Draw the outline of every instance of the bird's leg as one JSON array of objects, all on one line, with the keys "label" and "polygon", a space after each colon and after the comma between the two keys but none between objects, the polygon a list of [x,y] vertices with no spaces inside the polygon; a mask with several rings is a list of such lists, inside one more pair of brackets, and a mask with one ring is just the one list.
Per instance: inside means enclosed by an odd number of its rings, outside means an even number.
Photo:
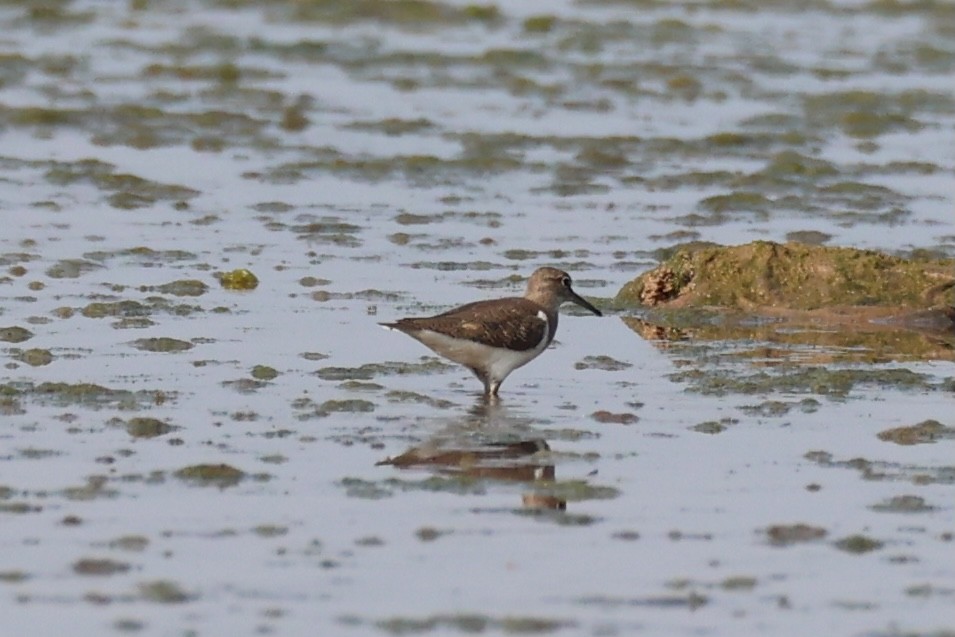
[{"label": "bird's leg", "polygon": [[[469,368],[476,377],[483,383],[484,387],[484,393],[486,397],[492,395],[492,387],[488,375],[480,369],[473,367]],[[496,395],[496,386],[494,389]]]},{"label": "bird's leg", "polygon": [[499,381],[494,381],[486,385],[486,392],[489,396],[493,397],[497,397],[499,388],[502,382],[498,380]]}]

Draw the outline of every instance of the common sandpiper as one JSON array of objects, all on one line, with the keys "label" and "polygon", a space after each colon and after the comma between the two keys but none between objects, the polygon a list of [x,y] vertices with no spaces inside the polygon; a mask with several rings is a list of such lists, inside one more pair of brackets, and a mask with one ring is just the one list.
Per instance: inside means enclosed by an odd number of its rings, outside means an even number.
[{"label": "common sandpiper", "polygon": [[572,302],[601,317],[601,312],[572,289],[572,279],[566,272],[552,267],[541,267],[530,276],[524,296],[473,302],[431,317],[405,318],[393,323],[381,323],[382,327],[403,332],[421,342],[438,354],[471,370],[483,383],[485,396],[497,396],[501,384],[512,371],[526,364],[541,354],[554,339],[558,323],[558,310],[563,302]]}]

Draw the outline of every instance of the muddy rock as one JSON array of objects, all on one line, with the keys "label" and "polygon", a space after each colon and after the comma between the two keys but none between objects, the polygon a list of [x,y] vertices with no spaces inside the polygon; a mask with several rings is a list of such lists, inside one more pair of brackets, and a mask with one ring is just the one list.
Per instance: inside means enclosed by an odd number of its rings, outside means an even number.
[{"label": "muddy rock", "polygon": [[877,306],[925,310],[941,304],[943,293],[952,286],[955,269],[955,261],[941,259],[909,260],[873,251],[789,243],[759,241],[739,246],[722,246],[710,244],[690,244],[679,247],[658,266],[626,284],[616,296],[620,304],[670,308],[719,307],[749,311],[766,308],[783,308],[793,310],[812,310],[835,306]]},{"label": "muddy rock", "polygon": [[[848,325],[875,325],[890,329],[905,329],[950,334],[955,333],[955,306],[951,304],[952,289],[955,285],[955,260],[930,258],[906,259],[870,250],[758,241],[740,246],[724,246],[697,243],[679,246],[658,266],[624,285],[615,299],[619,306],[652,309],[658,317],[679,316],[681,321],[695,322],[686,313],[704,312],[765,317],[790,321]],[[671,324],[666,320],[653,320],[652,324]]]}]

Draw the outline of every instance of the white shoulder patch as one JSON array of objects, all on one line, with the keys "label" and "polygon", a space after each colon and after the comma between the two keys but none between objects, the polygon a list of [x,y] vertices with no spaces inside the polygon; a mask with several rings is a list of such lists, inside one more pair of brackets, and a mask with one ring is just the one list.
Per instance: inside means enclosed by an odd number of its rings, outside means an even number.
[{"label": "white shoulder patch", "polygon": [[540,310],[538,310],[537,315],[537,317],[545,323],[547,323],[548,319],[546,313]]}]

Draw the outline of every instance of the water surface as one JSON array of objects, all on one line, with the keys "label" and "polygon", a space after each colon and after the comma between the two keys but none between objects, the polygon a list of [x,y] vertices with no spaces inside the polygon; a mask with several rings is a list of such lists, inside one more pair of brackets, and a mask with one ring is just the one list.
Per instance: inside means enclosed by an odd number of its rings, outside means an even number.
[{"label": "water surface", "polygon": [[[109,3],[76,1],[50,5],[11,2],[0,8],[4,64],[0,76],[0,344],[6,371],[0,389],[0,606],[10,634],[416,634],[495,633],[700,635],[950,635],[953,593],[952,343],[934,342],[929,355],[778,330],[656,338],[608,302],[625,282],[656,263],[660,251],[683,241],[807,240],[907,254],[919,249],[953,257],[955,10],[947,3],[815,2],[796,10],[779,3],[528,2],[487,5],[415,2],[300,2]],[[475,378],[375,323],[521,291],[524,277],[540,265],[562,266],[609,315],[601,319],[567,309],[553,348],[504,382],[500,404],[485,404]],[[260,280],[254,291],[225,290],[216,277],[241,267]]]}]

